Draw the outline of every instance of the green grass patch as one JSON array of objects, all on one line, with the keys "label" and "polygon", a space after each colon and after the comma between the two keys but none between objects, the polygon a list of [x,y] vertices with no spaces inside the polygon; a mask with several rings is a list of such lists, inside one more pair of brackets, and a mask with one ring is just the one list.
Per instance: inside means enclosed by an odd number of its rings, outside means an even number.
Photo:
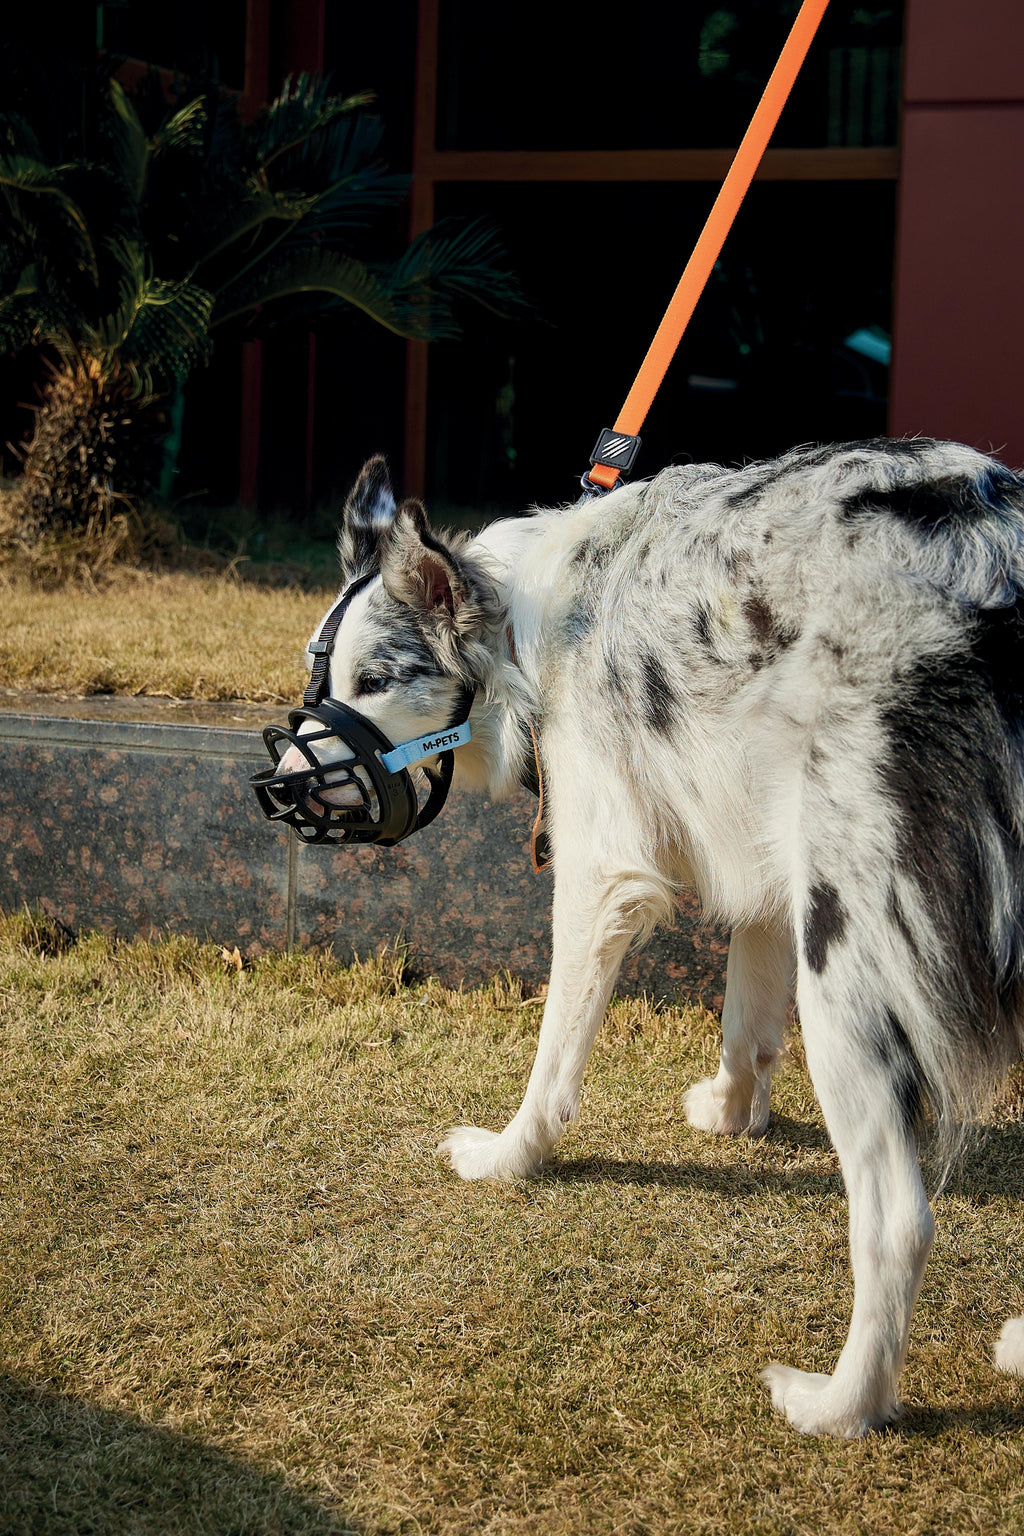
[{"label": "green grass patch", "polygon": [[544,1177],[505,1185],[462,1185],[433,1154],[450,1123],[469,1120],[496,1127],[514,1110],[532,1058],[538,1010],[507,980],[466,994],[406,981],[396,954],[345,970],[318,953],[261,959],[240,973],[215,948],[182,939],[151,945],[72,935],[24,914],[0,921],[3,1158],[0,1162],[0,1531],[129,1533],[650,1532],[1003,1532],[1024,1528],[1024,1386],[991,1370],[989,1346],[1007,1314],[1024,1310],[1019,1184],[1024,1132],[1012,1097],[936,1203],[939,1233],[913,1329],[901,1428],[856,1444],[801,1439],[772,1413],[756,1372],[770,1357],[827,1370],[843,1341],[851,1300],[842,1187],[796,1042],[778,1080],[773,1128],[761,1142],[723,1141],[688,1131],[678,1108],[683,1087],[714,1064],[717,1022],[706,1010],[614,1003],[588,1075],[582,1117]]}]

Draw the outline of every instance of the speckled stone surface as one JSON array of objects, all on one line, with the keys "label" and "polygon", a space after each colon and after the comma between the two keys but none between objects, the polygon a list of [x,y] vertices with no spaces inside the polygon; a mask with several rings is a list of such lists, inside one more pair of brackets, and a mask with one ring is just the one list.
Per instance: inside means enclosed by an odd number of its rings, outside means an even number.
[{"label": "speckled stone surface", "polygon": [[[524,793],[506,804],[453,795],[438,821],[394,850],[308,846],[265,822],[247,785],[248,774],[267,762],[258,728],[287,714],[264,706],[189,704],[154,699],[69,699],[0,694],[0,908],[39,903],[70,927],[96,927],[125,934],[194,933],[253,953],[294,944],[332,945],[341,958],[367,954],[400,937],[412,946],[414,970],[437,975],[448,985],[473,984],[507,968],[532,988],[547,978],[552,876],[532,873],[528,844],[535,803]],[[728,943],[723,932],[699,925],[694,904],[683,902],[676,925],[659,930],[648,947],[627,957],[618,986],[669,998],[699,998],[720,1008]]]},{"label": "speckled stone surface", "polygon": [[246,781],[262,745],[253,733],[207,726],[1,714],[0,719],[0,907],[38,903],[71,927],[95,927],[127,934],[198,933],[253,949],[275,947],[286,942],[289,864],[284,834],[273,834],[253,813]]},{"label": "speckled stone surface", "polygon": [[[331,945],[343,956],[368,950],[367,936],[401,935],[411,944],[417,969],[430,971],[451,983],[481,981],[506,968],[533,987],[546,980],[550,964],[551,872],[533,873],[528,838],[536,803],[524,793],[500,805],[474,797],[452,798],[433,826],[394,849],[306,847],[299,849],[296,907],[296,941]],[[673,927],[660,929],[645,948],[626,957],[617,988],[622,992],[646,991],[665,998],[696,997],[720,1009],[728,944],[725,935],[696,923],[696,904],[690,901]]]}]

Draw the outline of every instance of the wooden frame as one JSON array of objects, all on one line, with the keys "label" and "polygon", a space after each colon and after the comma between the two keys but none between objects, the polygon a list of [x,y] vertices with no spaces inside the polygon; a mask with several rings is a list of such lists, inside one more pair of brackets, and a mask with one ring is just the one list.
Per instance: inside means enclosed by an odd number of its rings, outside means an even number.
[{"label": "wooden frame", "polygon": [[[436,145],[439,26],[440,0],[419,0],[412,162],[410,238],[415,238],[434,223],[436,185],[448,182],[721,182],[732,162],[733,148],[711,149],[595,151],[438,151]],[[827,147],[768,149],[755,176],[762,181],[898,180],[899,154],[898,148]],[[409,494],[422,495],[425,485],[428,399],[428,343],[410,342],[407,351],[405,429],[405,488]]]}]

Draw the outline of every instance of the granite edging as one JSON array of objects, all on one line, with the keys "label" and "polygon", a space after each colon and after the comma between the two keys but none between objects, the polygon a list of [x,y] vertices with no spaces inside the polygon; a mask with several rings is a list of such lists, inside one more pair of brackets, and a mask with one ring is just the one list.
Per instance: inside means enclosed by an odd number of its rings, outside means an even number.
[{"label": "granite edging", "polygon": [[[525,792],[499,804],[475,796],[453,797],[435,823],[396,849],[312,847],[265,822],[247,785],[248,772],[267,762],[258,729],[288,712],[279,706],[99,696],[86,699],[0,691],[0,908],[39,904],[70,927],[94,927],[127,935],[192,934],[234,946],[249,955],[297,944],[329,945],[345,961],[401,940],[410,946],[413,968],[452,985],[473,985],[508,969],[533,988],[546,979],[550,954],[551,875],[532,873],[528,839],[535,803]],[[721,1008],[727,945],[725,933],[699,923],[695,900],[683,897],[676,922],[658,930],[648,946],[627,956],[617,989],[673,999],[683,996]]]}]

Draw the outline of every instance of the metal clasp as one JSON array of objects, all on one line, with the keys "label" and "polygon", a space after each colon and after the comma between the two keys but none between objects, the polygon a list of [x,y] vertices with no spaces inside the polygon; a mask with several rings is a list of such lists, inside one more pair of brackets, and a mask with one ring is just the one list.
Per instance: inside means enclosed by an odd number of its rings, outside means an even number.
[{"label": "metal clasp", "polygon": [[607,494],[610,488],[597,483],[592,480],[588,471],[583,473],[580,479],[580,484],[586,497],[590,498]]}]

